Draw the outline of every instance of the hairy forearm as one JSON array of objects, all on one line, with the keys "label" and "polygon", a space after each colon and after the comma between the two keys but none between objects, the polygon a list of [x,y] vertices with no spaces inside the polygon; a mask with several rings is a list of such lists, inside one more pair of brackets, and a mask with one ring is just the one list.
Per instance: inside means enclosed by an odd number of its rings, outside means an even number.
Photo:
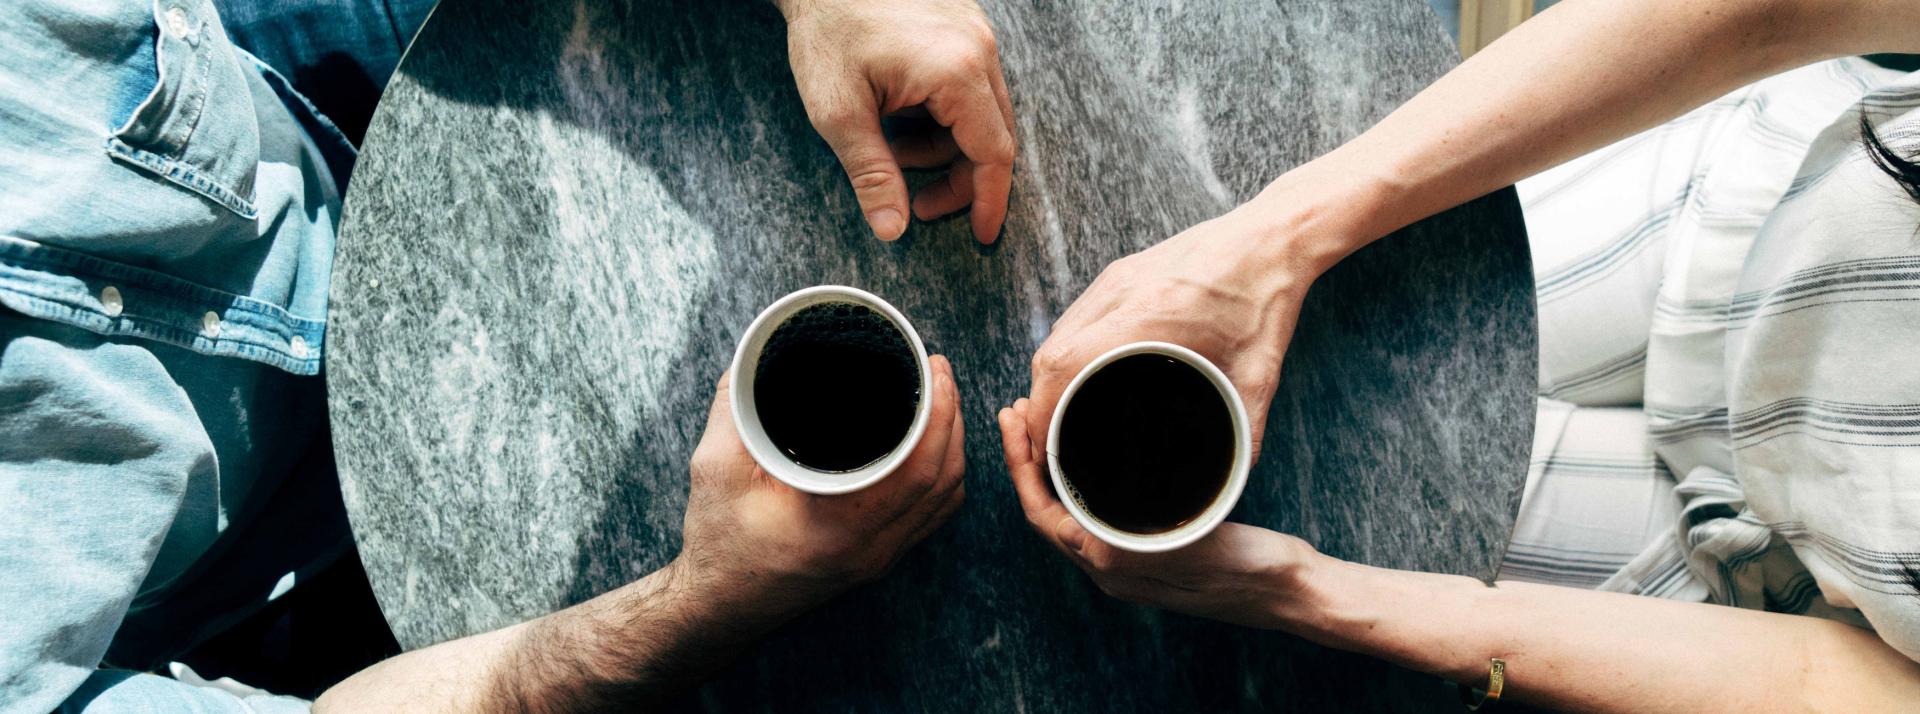
[{"label": "hairy forearm", "polygon": [[650,707],[699,680],[782,619],[777,614],[741,609],[698,593],[704,591],[676,564],[581,604],[524,623],[402,654],[361,672],[328,690],[316,703],[315,711],[513,711],[552,712],[630,710]]},{"label": "hairy forearm", "polygon": [[1893,711],[1920,700],[1920,667],[1865,630],[1816,618],[1532,584],[1508,583],[1492,588],[1470,578],[1386,570],[1317,557],[1300,575],[1306,593],[1277,613],[1283,628],[1327,645],[1370,654],[1459,682],[1485,684],[1491,657],[1507,661],[1505,698],[1570,710],[1595,712],[1700,711]]},{"label": "hairy forearm", "polygon": [[1358,138],[1279,179],[1245,208],[1275,219],[1277,234],[1299,237],[1302,206],[1323,213],[1314,245],[1284,246],[1285,251],[1315,253],[1323,266],[1394,230],[1665,121],[1766,76],[1826,58],[1871,52],[1920,50],[1920,3],[1892,0],[1568,0],[1542,13],[1470,58]]}]

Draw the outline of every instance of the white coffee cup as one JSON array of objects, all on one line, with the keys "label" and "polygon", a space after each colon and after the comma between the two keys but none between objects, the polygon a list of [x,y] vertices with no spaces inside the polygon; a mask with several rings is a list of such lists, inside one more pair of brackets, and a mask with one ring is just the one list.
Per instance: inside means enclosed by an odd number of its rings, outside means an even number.
[{"label": "white coffee cup", "polygon": [[[731,364],[731,385],[730,404],[735,425],[751,457],[773,477],[801,491],[825,495],[849,493],[873,485],[897,469],[921,440],[930,417],[932,400],[930,362],[922,341],[907,319],[892,305],[871,293],[848,286],[825,285],[806,288],[786,295],[763,310],[749,326],[740,341]],[[904,439],[882,458],[856,470],[844,472],[823,472],[795,462],[774,444],[762,426],[754,396],[755,377],[762,350],[776,329],[801,310],[818,304],[836,302],[862,305],[885,317],[904,335],[913,352],[919,372],[919,398],[912,424]]]},{"label": "white coffee cup", "polygon": [[[1066,388],[1052,415],[1046,449],[1053,487],[1069,514],[1094,536],[1116,548],[1145,553],[1170,551],[1190,544],[1207,535],[1226,519],[1244,490],[1252,463],[1250,420],[1241,397],[1225,374],[1209,360],[1188,348],[1171,343],[1147,341],[1126,344],[1100,355],[1079,372]],[[1234,435],[1234,456],[1227,481],[1199,516],[1172,530],[1150,534],[1125,531],[1112,527],[1090,514],[1064,474],[1058,459],[1061,426],[1068,406],[1082,385],[1096,372],[1122,358],[1140,354],[1155,354],[1170,357],[1193,367],[1203,374],[1216,389],[1229,407]]]}]

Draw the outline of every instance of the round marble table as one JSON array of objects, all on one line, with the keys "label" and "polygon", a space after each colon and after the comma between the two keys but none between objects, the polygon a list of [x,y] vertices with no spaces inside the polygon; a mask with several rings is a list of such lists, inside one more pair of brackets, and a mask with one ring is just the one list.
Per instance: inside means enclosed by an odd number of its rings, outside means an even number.
[{"label": "round marble table", "polygon": [[[809,284],[848,283],[884,295],[913,319],[932,350],[952,356],[963,394],[970,502],[881,582],[857,589],[775,633],[684,703],[708,711],[1457,711],[1439,680],[1271,632],[1250,631],[1110,600],[1026,529],[1000,460],[992,415],[1025,391],[1030,356],[1054,319],[1105,265],[1251,197],[1268,179],[1365,129],[1457,61],[1421,0],[1327,3],[1274,2],[990,4],[1023,140],[1009,221],[998,248],[976,248],[962,219],[915,227],[895,245],[870,239],[840,168],[806,122],[788,71],[781,19],[763,2],[445,2],[426,24],[373,122],[346,209],[333,286],[328,389],[343,490],[366,569],[397,638],[409,648],[498,627],[582,601],[661,566],[678,550],[687,467],[715,381],[751,316],[777,296]],[[1517,201],[1509,189],[1406,229],[1347,260],[1313,287],[1288,358],[1261,457],[1235,519],[1297,534],[1334,556],[1386,566],[1492,577],[1517,506],[1532,425],[1535,343],[1531,274]]]}]

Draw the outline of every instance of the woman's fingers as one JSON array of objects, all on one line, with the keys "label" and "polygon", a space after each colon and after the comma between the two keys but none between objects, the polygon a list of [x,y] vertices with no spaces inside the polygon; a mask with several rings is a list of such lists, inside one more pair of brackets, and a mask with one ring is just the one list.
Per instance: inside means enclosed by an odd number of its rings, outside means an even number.
[{"label": "woman's fingers", "polygon": [[1080,554],[1092,538],[1071,516],[1055,495],[1047,481],[1042,463],[1041,452],[1028,436],[1027,417],[1030,402],[1023,398],[1012,407],[1002,409],[998,416],[1009,473],[1030,527],[1082,567],[1087,567]]}]

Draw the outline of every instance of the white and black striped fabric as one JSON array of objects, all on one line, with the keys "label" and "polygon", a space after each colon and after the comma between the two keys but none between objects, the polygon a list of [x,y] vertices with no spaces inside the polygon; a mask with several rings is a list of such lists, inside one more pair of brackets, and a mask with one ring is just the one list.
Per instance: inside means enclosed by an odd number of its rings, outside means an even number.
[{"label": "white and black striped fabric", "polygon": [[1906,75],[1851,58],[1805,67],[1744,88],[1693,112],[1519,184],[1536,263],[1541,340],[1539,427],[1521,513],[1500,577],[1821,616],[1870,627],[1907,656],[1920,659],[1920,596],[1912,579],[1920,567],[1920,206],[1869,160],[1857,132],[1861,113],[1896,147],[1920,146],[1920,74]]}]

